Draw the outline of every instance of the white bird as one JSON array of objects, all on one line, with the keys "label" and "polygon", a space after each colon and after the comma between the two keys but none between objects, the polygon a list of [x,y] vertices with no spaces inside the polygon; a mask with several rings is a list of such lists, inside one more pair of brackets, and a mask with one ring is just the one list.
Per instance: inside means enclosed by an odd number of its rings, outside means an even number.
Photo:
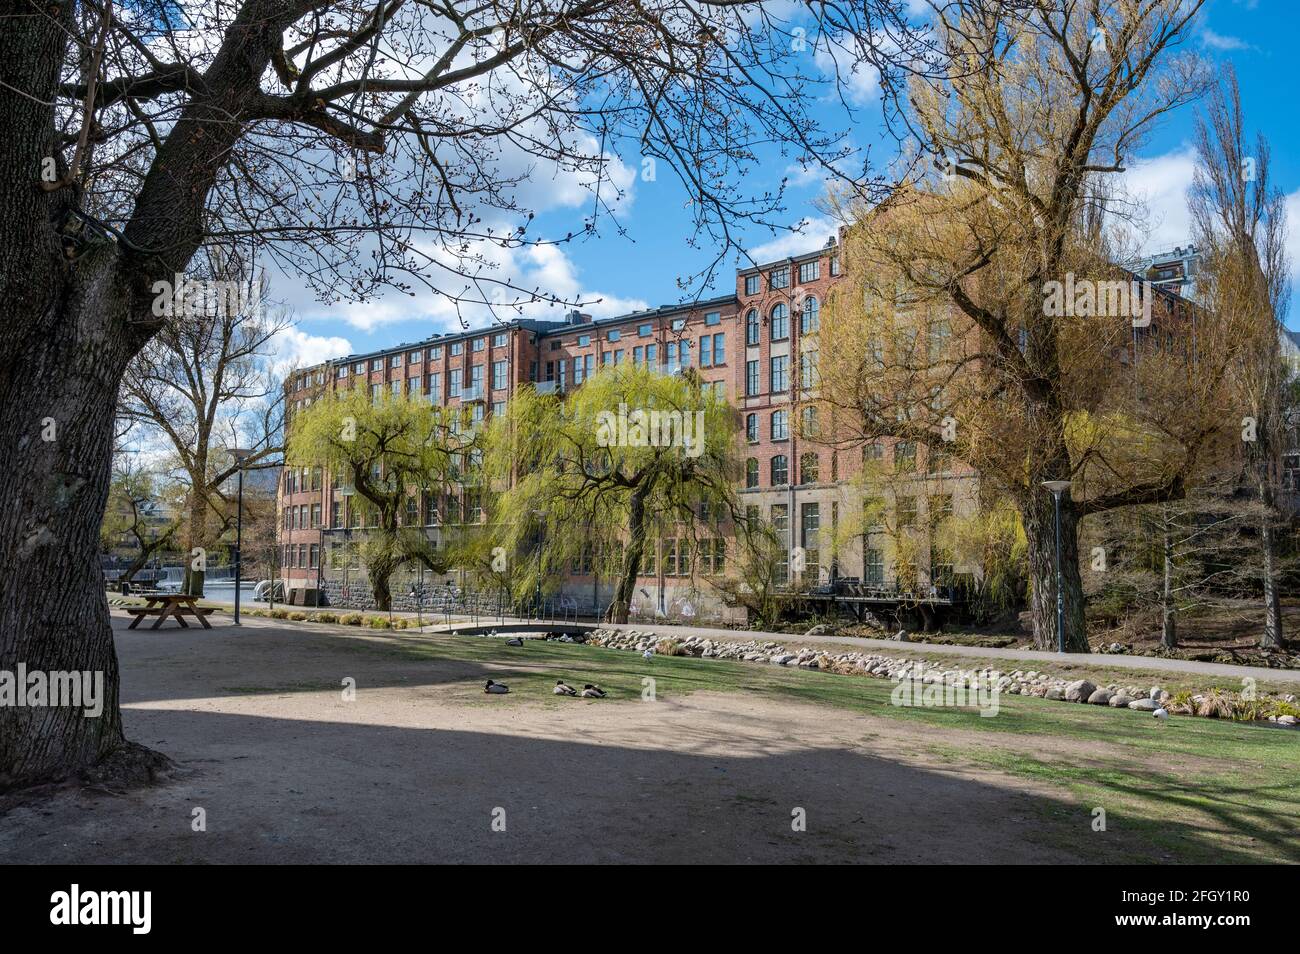
[{"label": "white bird", "polygon": [[521,647],[525,644],[521,637],[516,637],[507,640],[505,645],[515,647]]},{"label": "white bird", "polygon": [[644,659],[648,660],[652,660],[654,655],[653,650],[647,649],[642,654]]},{"label": "white bird", "polygon": [[1164,707],[1158,708],[1153,712],[1153,716],[1162,723],[1167,721],[1169,717],[1168,711]]},{"label": "white bird", "polygon": [[485,683],[484,692],[488,694],[505,694],[509,692],[509,688],[505,684],[497,683],[490,679]]},{"label": "white bird", "polygon": [[586,684],[580,695],[585,698],[606,698],[606,693],[597,686],[590,684]]},{"label": "white bird", "polygon": [[577,690],[567,684],[562,680],[558,680],[552,692],[557,695],[570,696],[578,696]]}]

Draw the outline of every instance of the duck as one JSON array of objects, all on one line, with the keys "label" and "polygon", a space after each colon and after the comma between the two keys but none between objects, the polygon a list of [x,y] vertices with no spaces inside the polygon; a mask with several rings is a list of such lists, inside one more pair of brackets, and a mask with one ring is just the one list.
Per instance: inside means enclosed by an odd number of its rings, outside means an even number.
[{"label": "duck", "polygon": [[557,680],[556,684],[553,690],[554,695],[573,696],[578,696],[578,691],[561,680]]},{"label": "duck", "polygon": [[514,637],[507,640],[505,645],[515,647],[522,647],[524,643],[523,639],[519,637]]},{"label": "duck", "polygon": [[653,659],[654,653],[652,649],[646,649],[642,654],[644,659],[648,661]]},{"label": "duck", "polygon": [[1165,708],[1161,707],[1153,711],[1153,716],[1162,723],[1166,722],[1169,717],[1169,713]]},{"label": "duck", "polygon": [[495,682],[489,678],[484,687],[484,692],[488,694],[506,694],[511,690],[504,684]]},{"label": "duck", "polygon": [[580,695],[585,698],[606,698],[606,692],[593,684],[586,684]]}]

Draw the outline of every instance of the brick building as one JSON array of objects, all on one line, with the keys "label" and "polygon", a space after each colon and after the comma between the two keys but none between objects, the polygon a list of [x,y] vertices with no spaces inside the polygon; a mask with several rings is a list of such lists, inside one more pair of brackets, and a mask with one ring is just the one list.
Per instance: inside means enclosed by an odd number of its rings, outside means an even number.
[{"label": "brick building", "polygon": [[[707,386],[717,387],[739,414],[746,458],[741,500],[748,514],[770,521],[792,550],[799,548],[805,583],[845,578],[920,587],[949,582],[955,572],[976,572],[932,551],[922,566],[894,567],[887,545],[868,532],[831,550],[840,524],[863,508],[863,493],[852,483],[867,456],[894,472],[889,503],[903,526],[918,526],[973,504],[974,475],[955,471],[914,445],[887,443],[848,452],[819,442],[814,397],[818,360],[815,334],[828,290],[839,276],[838,248],[833,238],[820,250],[738,271],[733,293],[688,305],[666,306],[598,320],[574,311],[556,322],[521,319],[339,359],[297,373],[287,385],[290,415],[328,388],[350,386],[417,396],[441,405],[469,407],[475,421],[501,413],[519,386],[560,393],[578,386],[600,367],[628,361],[655,365],[670,373],[689,365]],[[280,487],[282,576],[288,589],[324,589],[327,599],[361,605],[367,598],[358,562],[330,554],[364,531],[360,508],[352,506],[351,490],[317,468],[286,468]],[[700,583],[697,563],[670,551],[654,553],[639,584],[635,612],[641,615],[727,615],[712,588]],[[412,500],[403,524],[422,526],[436,542],[447,525],[483,521],[480,491],[468,487]],[[612,596],[613,583],[579,564],[563,582],[562,594],[581,611],[601,610]],[[406,586],[393,585],[399,605]]]}]

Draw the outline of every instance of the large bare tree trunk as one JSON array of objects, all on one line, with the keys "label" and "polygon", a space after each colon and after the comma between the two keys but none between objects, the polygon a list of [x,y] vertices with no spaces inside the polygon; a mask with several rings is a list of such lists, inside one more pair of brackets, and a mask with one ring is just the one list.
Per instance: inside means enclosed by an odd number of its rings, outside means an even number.
[{"label": "large bare tree trunk", "polygon": [[[203,596],[206,573],[206,533],[207,503],[200,483],[192,479],[188,501],[189,517],[188,522],[184,577],[182,589],[186,593],[198,596]],[[203,471],[206,472],[206,460]]]},{"label": "large bare tree trunk", "polygon": [[[1041,649],[1054,651],[1059,648],[1057,618],[1056,522],[1052,496],[1044,489],[1036,487],[1023,513],[1028,544],[1032,618],[1035,645]],[[1078,557],[1078,516],[1067,495],[1061,504],[1061,572],[1065,627],[1065,651],[1070,652],[1088,652],[1084,622],[1084,597]]]},{"label": "large bare tree trunk", "polygon": [[[0,789],[62,776],[100,764],[96,771],[109,778],[148,776],[166,760],[125,742],[118,699],[118,668],[98,552],[98,530],[104,515],[110,481],[114,407],[118,383],[132,348],[125,333],[126,294],[114,285],[112,269],[82,261],[63,297],[45,314],[32,319],[54,333],[27,336],[0,374],[0,454],[7,463],[0,471],[0,670],[14,672],[21,663],[28,671],[101,673],[104,694],[102,714],[87,718],[83,708],[0,706]],[[101,247],[89,253],[111,259],[112,249]]]}]

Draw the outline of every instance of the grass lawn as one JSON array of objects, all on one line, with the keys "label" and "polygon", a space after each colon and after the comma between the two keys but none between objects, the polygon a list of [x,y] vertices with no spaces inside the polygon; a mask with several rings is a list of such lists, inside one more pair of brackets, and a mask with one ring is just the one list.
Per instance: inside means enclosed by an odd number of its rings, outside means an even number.
[{"label": "grass lawn", "polygon": [[[531,640],[521,648],[505,646],[502,640],[474,637],[394,636],[381,651],[420,658],[454,659],[502,667],[492,678],[510,685],[511,696],[486,699],[476,685],[459,687],[466,703],[559,706],[611,704],[554,697],[550,691],[558,677],[578,686],[593,681],[609,691],[612,703],[639,701],[647,673],[660,700],[698,691],[742,692],[838,708],[913,728],[917,754],[987,768],[1050,786],[1080,805],[1105,808],[1108,828],[1140,833],[1151,854],[1119,860],[1198,862],[1253,861],[1300,861],[1300,732],[1185,716],[1161,725],[1147,713],[1005,695],[996,716],[982,718],[975,709],[897,707],[890,703],[892,681],[746,663],[658,656],[649,662],[630,652]],[[1119,671],[1117,680],[1142,684],[1138,673]]]}]

